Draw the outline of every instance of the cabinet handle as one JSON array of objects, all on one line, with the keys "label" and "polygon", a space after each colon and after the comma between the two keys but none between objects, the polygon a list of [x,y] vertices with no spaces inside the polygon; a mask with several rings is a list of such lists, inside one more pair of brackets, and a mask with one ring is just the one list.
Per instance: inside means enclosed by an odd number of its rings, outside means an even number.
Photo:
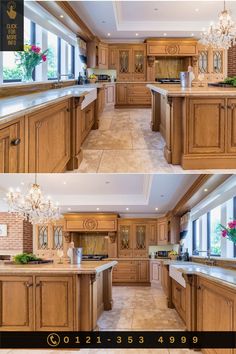
[{"label": "cabinet handle", "polygon": [[229,109],[234,110],[235,108],[235,104],[232,104],[227,106],[228,108]]},{"label": "cabinet handle", "polygon": [[34,286],[33,285],[33,283],[30,283],[26,282],[25,285],[27,288]]},{"label": "cabinet handle", "polygon": [[225,106],[221,104],[220,107],[221,109],[225,109]]},{"label": "cabinet handle", "polygon": [[21,143],[21,139],[19,138],[17,138],[13,140],[12,139],[11,144],[12,146],[16,146],[20,144]]},{"label": "cabinet handle", "polygon": [[201,290],[201,286],[198,286],[197,289],[200,290]]},{"label": "cabinet handle", "polygon": [[68,108],[65,110],[68,112],[70,112],[70,109]]},{"label": "cabinet handle", "polygon": [[41,285],[41,283],[37,283],[36,286],[36,287],[40,287]]}]

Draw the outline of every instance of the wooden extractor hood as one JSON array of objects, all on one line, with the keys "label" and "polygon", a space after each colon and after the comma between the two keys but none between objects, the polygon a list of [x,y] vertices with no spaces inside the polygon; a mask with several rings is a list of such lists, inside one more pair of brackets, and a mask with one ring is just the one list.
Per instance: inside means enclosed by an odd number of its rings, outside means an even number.
[{"label": "wooden extractor hood", "polygon": [[162,57],[160,56],[169,57],[192,57],[197,56],[198,53],[197,40],[192,38],[152,38],[146,40],[147,46],[147,56],[154,57]]},{"label": "wooden extractor hood", "polygon": [[118,214],[110,213],[70,213],[68,214],[64,214],[65,227],[64,230],[68,232],[72,231],[77,232],[106,232],[108,233],[117,231],[117,224]]}]

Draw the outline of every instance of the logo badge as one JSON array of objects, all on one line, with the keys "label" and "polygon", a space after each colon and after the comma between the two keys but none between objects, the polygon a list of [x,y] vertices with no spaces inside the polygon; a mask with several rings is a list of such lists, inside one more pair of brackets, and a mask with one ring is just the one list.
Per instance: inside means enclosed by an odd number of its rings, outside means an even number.
[{"label": "logo badge", "polygon": [[7,13],[9,18],[13,20],[15,20],[15,19],[17,15],[16,9],[16,5],[15,1],[9,1],[7,4]]},{"label": "logo badge", "polygon": [[48,335],[47,340],[48,345],[52,347],[57,347],[60,343],[60,336],[56,333],[52,333]]}]

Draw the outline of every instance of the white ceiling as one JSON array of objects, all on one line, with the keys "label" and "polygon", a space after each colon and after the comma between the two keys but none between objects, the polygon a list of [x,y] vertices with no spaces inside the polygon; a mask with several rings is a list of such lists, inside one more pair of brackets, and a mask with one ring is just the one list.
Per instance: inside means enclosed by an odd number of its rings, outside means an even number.
[{"label": "white ceiling", "polygon": [[[142,40],[148,37],[163,37],[164,33],[169,37],[188,37],[193,35],[198,38],[203,28],[209,26],[210,22],[217,20],[218,13],[223,9],[223,0],[203,0],[193,1],[187,0],[183,1],[179,0],[170,1],[166,0],[162,1],[99,1],[69,1],[71,5],[82,19],[96,35],[103,39],[111,41],[117,41],[120,39],[130,40],[138,39]],[[226,2],[227,8],[231,9],[233,17],[236,19],[236,0]],[[109,38],[107,33],[111,33]]]},{"label": "white ceiling", "polygon": [[[98,207],[100,211],[117,212],[123,214],[162,214],[172,209],[192,184],[199,175],[186,175],[170,174],[156,175],[134,174],[71,174],[42,174],[38,175],[38,181],[45,195],[49,195],[55,202],[58,201],[62,212],[68,212],[68,207],[74,212],[96,212]],[[34,180],[34,174],[0,174],[0,211],[7,211],[7,205],[4,199],[9,188],[20,188],[22,192],[26,192],[29,186]],[[154,210],[158,206],[158,211]]]}]

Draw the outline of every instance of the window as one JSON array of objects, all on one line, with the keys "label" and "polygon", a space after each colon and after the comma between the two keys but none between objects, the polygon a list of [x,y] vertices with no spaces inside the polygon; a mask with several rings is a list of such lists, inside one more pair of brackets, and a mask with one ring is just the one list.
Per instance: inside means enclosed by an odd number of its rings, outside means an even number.
[{"label": "window", "polygon": [[236,218],[236,196],[226,202],[212,209],[208,212],[193,221],[192,226],[192,255],[207,256],[207,250],[211,249],[211,255],[214,256],[228,257],[229,258],[236,257],[236,246],[232,242],[221,236],[221,232],[218,231],[218,224],[226,225],[231,220]]},{"label": "window", "polygon": [[48,32],[48,48],[49,50],[47,58],[48,68],[47,75],[48,79],[56,79],[57,77],[57,73],[61,71],[60,70],[58,54],[61,51],[58,51],[59,44],[58,37],[52,33],[50,32]]},{"label": "window", "polygon": [[[33,79],[38,81],[53,80],[57,79],[58,72],[62,74],[75,74],[78,70],[79,61],[76,62],[76,69],[75,66],[75,46],[46,29],[36,23],[25,17],[24,20],[24,40],[25,44],[35,44],[44,50],[49,49],[49,53],[47,56],[47,61],[37,66],[33,74]],[[22,75],[21,68],[17,66],[15,52],[0,52],[0,83],[19,82],[22,80]],[[64,80],[70,79],[74,76],[67,76],[61,78]],[[73,42],[76,43],[76,38]]]}]

